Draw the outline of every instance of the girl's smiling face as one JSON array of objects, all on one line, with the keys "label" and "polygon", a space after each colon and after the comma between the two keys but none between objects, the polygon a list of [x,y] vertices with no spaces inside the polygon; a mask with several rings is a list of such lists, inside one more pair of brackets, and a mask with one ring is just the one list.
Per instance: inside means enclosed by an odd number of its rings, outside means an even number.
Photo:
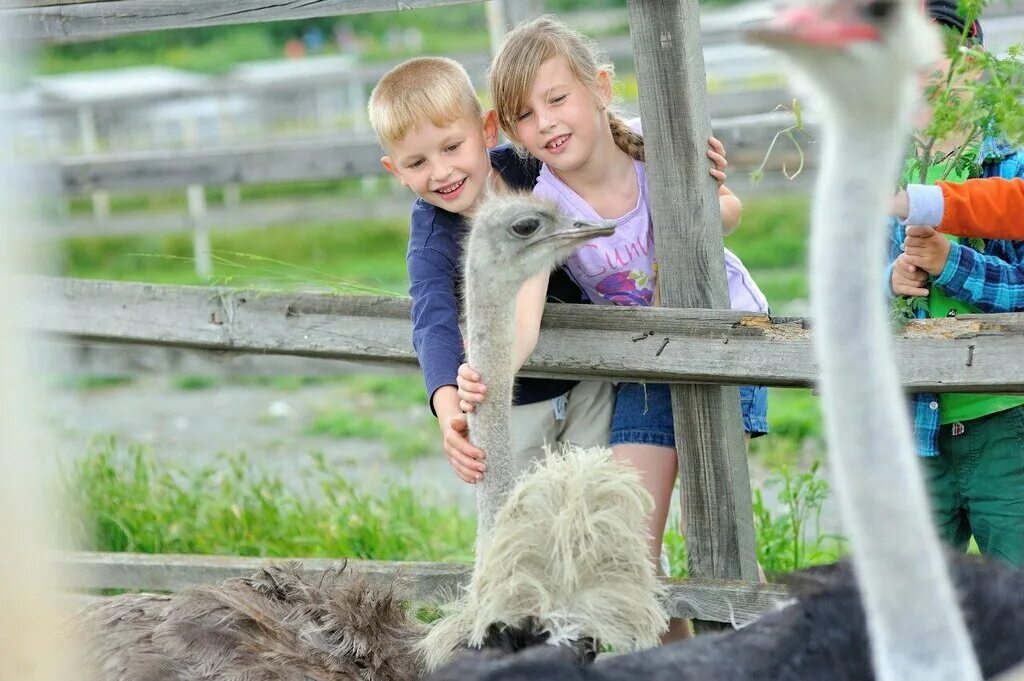
[{"label": "girl's smiling face", "polygon": [[523,109],[516,114],[516,135],[528,152],[555,170],[564,172],[576,170],[585,164],[590,157],[596,144],[602,143],[602,132],[610,139],[606,108],[611,99],[611,83],[607,72],[598,72],[598,92],[594,92],[578,82],[563,57],[557,56],[544,61],[540,66],[526,97]]}]

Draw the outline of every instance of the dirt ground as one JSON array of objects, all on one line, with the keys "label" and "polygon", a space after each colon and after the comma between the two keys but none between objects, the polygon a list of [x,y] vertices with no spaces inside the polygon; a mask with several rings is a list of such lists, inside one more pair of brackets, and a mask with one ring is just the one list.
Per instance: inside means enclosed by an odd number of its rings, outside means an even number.
[{"label": "dirt ground", "polygon": [[[440,450],[436,424],[423,405],[408,406],[405,411],[389,412],[388,417],[408,428],[428,429],[427,438],[437,438],[437,452],[404,462],[393,461],[384,442],[370,438],[343,438],[309,433],[311,421],[318,412],[352,403],[354,396],[345,386],[333,383],[286,389],[270,386],[236,384],[220,381],[201,389],[182,389],[168,376],[143,375],[126,384],[89,388],[59,382],[48,390],[44,416],[52,442],[50,446],[60,460],[72,460],[88,451],[90,442],[113,435],[122,444],[144,444],[156,457],[189,467],[215,464],[218,454],[245,452],[254,471],[272,473],[291,485],[300,483],[299,471],[307,454],[316,452],[353,479],[370,486],[391,483],[422,489],[424,500],[448,505],[452,502],[469,514],[475,512],[475,489],[456,478]],[[756,456],[747,458],[753,487],[761,487],[770,473]],[[832,500],[825,505],[825,531],[835,531],[838,525]],[[774,490],[764,494],[770,508],[778,508]]]}]

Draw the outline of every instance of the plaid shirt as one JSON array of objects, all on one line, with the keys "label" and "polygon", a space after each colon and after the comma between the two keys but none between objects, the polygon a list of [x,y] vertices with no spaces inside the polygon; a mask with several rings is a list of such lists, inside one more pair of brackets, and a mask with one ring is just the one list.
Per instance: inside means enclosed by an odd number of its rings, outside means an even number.
[{"label": "plaid shirt", "polygon": [[[985,313],[1024,311],[1024,241],[992,240],[987,242],[983,253],[956,242],[951,243],[947,262],[939,276],[931,278],[931,286],[938,286],[950,297],[968,304]],[[910,396],[917,452],[923,456],[935,456],[939,454],[937,442],[940,426],[939,395],[931,393],[920,393]],[[982,167],[982,177],[1024,178],[1024,152],[990,139],[981,146],[982,157],[986,159]],[[889,248],[889,267],[886,274],[887,289],[891,284],[892,264],[902,251],[905,234],[904,226],[892,219]],[[923,309],[916,312],[918,319],[929,315]]]}]

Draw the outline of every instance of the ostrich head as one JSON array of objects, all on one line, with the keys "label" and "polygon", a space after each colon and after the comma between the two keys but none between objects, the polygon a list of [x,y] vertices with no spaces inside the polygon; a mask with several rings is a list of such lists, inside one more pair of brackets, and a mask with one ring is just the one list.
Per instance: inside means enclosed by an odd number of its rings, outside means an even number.
[{"label": "ostrich head", "polygon": [[796,6],[782,12],[772,21],[747,31],[749,39],[779,50],[793,61],[832,108],[828,115],[866,117],[892,116],[895,108],[912,101],[916,94],[916,75],[933,66],[940,53],[938,35],[921,10],[919,3],[911,0],[834,0],[825,4]]},{"label": "ostrich head", "polygon": [[492,195],[484,200],[475,213],[466,250],[466,282],[489,281],[491,289],[514,298],[514,288],[530,277],[543,271],[549,271],[566,258],[583,242],[593,238],[613,234],[615,227],[614,221],[591,222],[566,217],[554,204],[524,194]]}]

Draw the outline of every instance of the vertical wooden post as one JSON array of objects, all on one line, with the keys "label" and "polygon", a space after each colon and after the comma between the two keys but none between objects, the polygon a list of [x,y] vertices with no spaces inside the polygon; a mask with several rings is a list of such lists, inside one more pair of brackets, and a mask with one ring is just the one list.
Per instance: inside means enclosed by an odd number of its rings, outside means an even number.
[{"label": "vertical wooden post", "polygon": [[[0,575],[0,681],[49,681],[60,677],[59,661],[68,647],[68,641],[57,642],[56,584],[51,556],[54,545],[47,531],[46,508],[40,452],[41,440],[33,435],[38,419],[33,407],[38,380],[30,380],[29,367],[39,365],[28,360],[29,348],[38,351],[40,346],[25,336],[30,310],[24,285],[29,261],[26,247],[34,226],[27,224],[27,207],[33,205],[33,173],[20,166],[11,155],[0,156],[0,349],[0,464]],[[21,86],[17,75],[19,58],[29,53],[30,44],[15,39],[7,25],[8,17],[0,17],[0,92],[10,92]],[[18,122],[11,111],[0,107],[0,149],[12,148]]]},{"label": "vertical wooden post", "polygon": [[[724,268],[722,230],[715,183],[708,173],[707,140],[711,134],[697,0],[629,0],[629,14],[639,91],[663,305],[671,307],[729,308]],[[757,571],[749,480],[737,387],[688,385],[672,385],[676,437],[684,495],[690,574],[699,577],[757,580]]]}]

